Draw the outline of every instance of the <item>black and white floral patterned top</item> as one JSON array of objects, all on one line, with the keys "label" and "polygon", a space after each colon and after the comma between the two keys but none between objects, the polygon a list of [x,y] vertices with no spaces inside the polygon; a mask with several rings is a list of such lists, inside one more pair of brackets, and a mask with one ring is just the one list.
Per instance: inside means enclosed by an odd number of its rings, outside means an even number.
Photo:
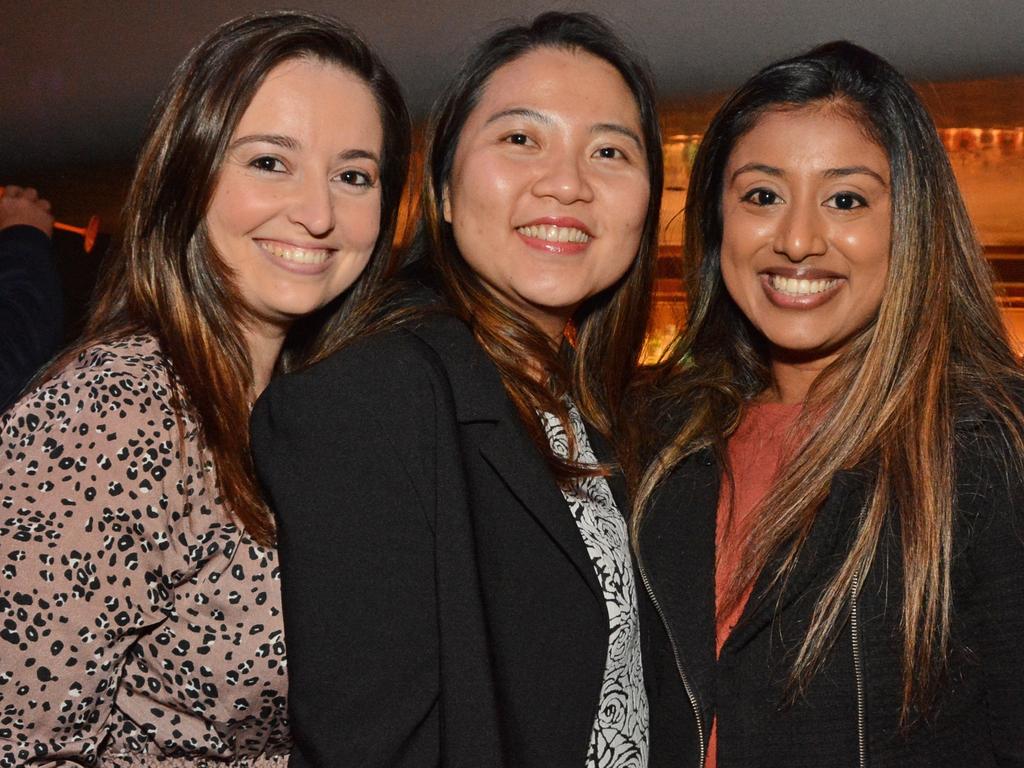
[{"label": "black and white floral patterned top", "polygon": [[284,768],[290,746],[287,722],[287,679],[276,550],[258,545],[230,519],[219,499],[212,460],[200,441],[198,425],[186,409],[180,426],[172,405],[173,377],[155,339],[141,336],[90,347],[49,381],[18,401],[0,423],[0,768],[83,766],[107,768]]},{"label": "black and white floral patterned top", "polygon": [[[602,477],[585,477],[563,486],[562,493],[575,520],[592,562],[605,599],[609,622],[609,643],[599,705],[588,748],[586,768],[645,768],[648,763],[649,711],[642,670],[637,594],[625,520],[619,510],[606,479]],[[577,463],[598,464],[589,441],[582,418],[572,401],[566,401],[576,445]],[[556,455],[568,458],[568,440],[563,426],[554,415],[542,412],[541,417],[549,443]]]}]

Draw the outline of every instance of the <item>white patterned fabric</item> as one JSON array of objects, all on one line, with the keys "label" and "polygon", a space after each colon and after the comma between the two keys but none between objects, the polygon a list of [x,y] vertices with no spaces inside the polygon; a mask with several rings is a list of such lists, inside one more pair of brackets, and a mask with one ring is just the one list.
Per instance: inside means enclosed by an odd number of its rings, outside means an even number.
[{"label": "white patterned fabric", "polygon": [[[646,768],[648,761],[649,712],[643,677],[636,587],[625,521],[617,506],[607,481],[602,477],[584,477],[563,485],[562,492],[579,530],[593,565],[604,596],[609,620],[609,644],[599,704],[587,752],[586,768]],[[566,401],[575,440],[576,462],[586,465],[598,463],[589,442],[582,418],[572,401]],[[563,425],[554,415],[542,412],[541,417],[549,443],[556,455],[568,459],[568,440]]]}]

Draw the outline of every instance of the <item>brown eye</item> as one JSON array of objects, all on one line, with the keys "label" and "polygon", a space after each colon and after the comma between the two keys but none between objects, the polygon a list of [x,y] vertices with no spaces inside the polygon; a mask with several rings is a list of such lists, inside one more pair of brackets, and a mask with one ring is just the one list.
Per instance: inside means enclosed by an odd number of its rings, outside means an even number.
[{"label": "brown eye", "polygon": [[840,210],[851,210],[862,207],[867,205],[866,201],[862,196],[852,193],[839,193],[830,197],[829,201],[832,205],[830,206]]},{"label": "brown eye", "polygon": [[769,206],[777,204],[781,202],[781,198],[771,190],[763,188],[755,188],[742,197],[743,201],[751,203],[757,206]]},{"label": "brown eye", "polygon": [[283,172],[285,169],[283,164],[279,159],[269,156],[260,156],[250,161],[249,165],[258,170],[268,172]]},{"label": "brown eye", "polygon": [[338,177],[342,182],[353,186],[368,187],[373,185],[373,179],[365,172],[353,170],[341,172]]}]

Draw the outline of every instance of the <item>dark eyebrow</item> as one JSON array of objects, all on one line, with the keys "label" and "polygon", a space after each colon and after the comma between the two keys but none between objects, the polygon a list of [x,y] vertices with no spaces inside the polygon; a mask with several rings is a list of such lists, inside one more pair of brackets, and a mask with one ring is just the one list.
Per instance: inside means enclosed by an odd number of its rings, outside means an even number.
[{"label": "dark eyebrow", "polygon": [[[485,125],[495,122],[508,117],[521,117],[529,120],[547,125],[554,124],[552,118],[536,110],[525,108],[510,108],[496,113],[487,119]],[[614,123],[598,123],[591,127],[590,132],[594,134],[604,132],[612,132],[623,136],[634,142],[639,148],[643,148],[643,142],[636,132],[622,125]]]},{"label": "dark eyebrow", "polygon": [[536,110],[525,108],[510,108],[498,112],[489,117],[485,123],[487,125],[502,119],[509,117],[521,117],[526,119],[544,124],[550,124],[553,122],[551,118]]},{"label": "dark eyebrow", "polygon": [[[255,134],[241,137],[232,142],[229,149],[235,149],[239,147],[254,143],[268,143],[289,150],[297,150],[300,146],[300,142],[288,136],[273,134]],[[380,161],[377,153],[365,149],[353,148],[336,154],[336,160],[368,159],[379,165]]]},{"label": "dark eyebrow", "polygon": [[851,175],[862,174],[867,175],[877,180],[883,187],[888,188],[888,184],[883,177],[873,170],[865,166],[851,166],[847,167],[829,169],[824,175],[828,178],[843,177]]},{"label": "dark eyebrow", "polygon": [[[823,175],[827,178],[834,178],[860,174],[867,175],[875,179],[884,187],[888,188],[887,182],[875,171],[865,166],[850,166],[846,167],[828,169]],[[753,171],[760,172],[773,177],[781,177],[785,175],[781,169],[758,163],[748,163],[737,169],[732,175],[730,183],[734,181],[740,174]]]},{"label": "dark eyebrow", "polygon": [[732,174],[729,183],[733,183],[738,176],[743,173],[755,171],[760,172],[773,177],[780,177],[784,176],[782,170],[776,167],[754,162],[743,165]]},{"label": "dark eyebrow", "polygon": [[350,149],[336,155],[338,160],[368,159],[380,166],[380,161],[378,155],[372,151],[361,149]]},{"label": "dark eyebrow", "polygon": [[273,134],[254,134],[241,137],[232,142],[230,146],[232,149],[252,143],[269,143],[287,149],[296,149],[299,143],[294,139],[288,136]]},{"label": "dark eyebrow", "polygon": [[614,123],[600,123],[595,125],[591,129],[591,133],[594,134],[605,132],[611,132],[625,137],[633,141],[641,150],[643,147],[643,143],[639,135],[631,129],[625,126]]}]

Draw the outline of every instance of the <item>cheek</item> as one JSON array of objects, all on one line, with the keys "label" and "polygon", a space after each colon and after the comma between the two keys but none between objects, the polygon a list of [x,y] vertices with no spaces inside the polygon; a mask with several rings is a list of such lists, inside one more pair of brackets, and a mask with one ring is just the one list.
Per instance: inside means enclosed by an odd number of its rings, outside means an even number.
[{"label": "cheek", "polygon": [[381,219],[380,214],[380,195],[375,195],[365,200],[361,200],[358,205],[352,206],[342,212],[344,227],[344,232],[349,245],[356,250],[370,251],[376,243],[380,230]]},{"label": "cheek", "polygon": [[606,229],[615,236],[615,268],[621,267],[620,274],[625,272],[636,258],[647,215],[650,193],[648,181],[644,179],[626,188],[613,189],[605,195],[607,206],[605,213]]},{"label": "cheek", "polygon": [[752,269],[742,252],[738,252],[723,239],[720,258],[719,270],[725,290],[744,316],[752,320],[758,305],[758,298],[764,296],[759,277]]},{"label": "cheek", "polygon": [[270,216],[275,208],[276,204],[274,196],[231,178],[225,178],[219,183],[206,216],[207,224],[212,237],[244,234],[256,228]]},{"label": "cheek", "polygon": [[866,284],[879,291],[883,290],[889,268],[890,254],[890,241],[887,229],[882,227],[866,227],[843,232],[838,245],[849,258],[852,266],[859,273]]},{"label": "cheek", "polygon": [[631,201],[632,205],[631,215],[627,217],[628,231],[631,236],[638,239],[642,233],[647,214],[647,210],[650,198],[649,188],[645,186],[634,195],[632,195],[630,201],[625,201],[628,205]]},{"label": "cheek", "polygon": [[515,185],[515,180],[506,163],[483,154],[470,156],[453,168],[451,179],[451,200],[455,219],[462,219],[464,224],[474,217],[485,214],[491,217],[497,209],[506,207],[512,190]]},{"label": "cheek", "polygon": [[745,215],[741,212],[725,210],[723,214],[722,227],[722,246],[723,252],[728,248],[735,256],[736,260],[745,256],[752,256],[758,251],[772,242],[775,235],[775,224],[771,218],[762,216]]},{"label": "cheek", "polygon": [[642,228],[646,216],[651,194],[650,181],[645,170],[634,169],[619,177],[613,176],[603,179],[598,177],[592,182],[597,188],[596,194],[602,198],[613,216],[617,217],[626,230],[631,232]]},{"label": "cheek", "polygon": [[738,304],[742,304],[737,289],[737,276],[734,262],[723,247],[720,264],[720,272],[723,283],[727,292]]}]

